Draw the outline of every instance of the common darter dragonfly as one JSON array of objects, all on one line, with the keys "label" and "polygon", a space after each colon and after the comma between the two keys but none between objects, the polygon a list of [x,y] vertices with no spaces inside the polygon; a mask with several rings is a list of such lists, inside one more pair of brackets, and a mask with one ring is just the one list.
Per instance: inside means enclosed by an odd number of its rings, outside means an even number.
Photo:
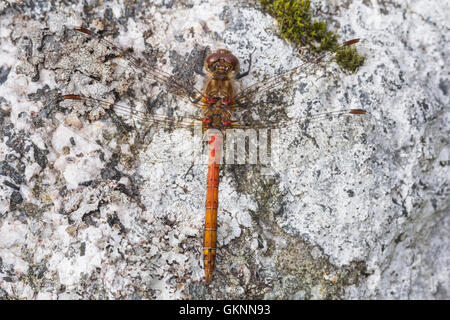
[{"label": "common darter dragonfly", "polygon": [[[67,92],[62,98],[75,104],[80,103],[90,106],[101,106],[111,114],[118,115],[125,119],[134,119],[142,124],[174,129],[190,128],[200,134],[207,143],[207,158],[206,209],[203,242],[203,254],[205,282],[211,283],[213,275],[217,246],[217,219],[219,188],[219,174],[221,166],[244,163],[247,155],[247,162],[267,165],[281,174],[286,166],[293,167],[304,165],[315,159],[313,155],[303,153],[303,147],[307,144],[324,149],[326,154],[352,143],[354,133],[352,129],[361,121],[366,121],[369,117],[364,109],[344,109],[312,114],[303,117],[287,119],[280,121],[240,121],[234,116],[243,111],[247,111],[260,104],[269,93],[280,88],[291,86],[299,74],[312,74],[321,63],[330,61],[335,52],[322,53],[291,69],[269,77],[245,88],[238,90],[234,82],[249,74],[251,65],[251,55],[247,72],[241,72],[238,58],[228,49],[219,49],[208,55],[204,61],[206,73],[202,70],[196,71],[205,78],[203,89],[197,89],[171,74],[140,58],[103,37],[83,27],[67,28],[74,37],[79,37],[81,45],[89,43],[95,47],[102,47],[121,64],[142,75],[150,81],[157,82],[166,87],[169,93],[198,108],[198,114],[191,117],[176,118],[165,115],[157,115],[100,97],[93,97],[73,92]],[[357,43],[359,38],[341,43],[340,49]],[[314,135],[314,130],[321,131],[319,136]],[[234,150],[234,144],[237,144],[237,155]],[[269,129],[272,135],[266,135]],[[268,139],[271,145],[267,149]],[[271,156],[267,159],[268,150]]]}]

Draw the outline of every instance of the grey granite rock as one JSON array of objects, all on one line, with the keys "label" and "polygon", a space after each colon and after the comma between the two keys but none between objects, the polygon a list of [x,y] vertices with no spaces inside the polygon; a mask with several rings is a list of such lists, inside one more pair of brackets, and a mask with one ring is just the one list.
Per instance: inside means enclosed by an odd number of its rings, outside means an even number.
[{"label": "grey granite rock", "polygon": [[[288,136],[292,148],[301,148],[301,154],[283,148],[277,170],[266,170],[260,165],[225,165],[222,171],[219,200],[217,268],[212,285],[204,286],[201,251],[207,166],[191,163],[194,138],[190,129],[155,128],[138,121],[144,114],[136,112],[134,117],[114,117],[112,102],[119,101],[122,106],[146,107],[149,112],[177,117],[198,113],[197,108],[172,95],[154,79],[145,78],[107,48],[74,33],[64,26],[83,25],[101,33],[118,45],[131,48],[152,67],[171,73],[184,84],[201,88],[201,78],[195,72],[208,52],[224,46],[234,51],[245,71],[250,53],[254,51],[252,73],[241,81],[244,87],[302,63],[307,50],[298,50],[278,36],[276,22],[252,1],[153,1],[119,7],[108,0],[101,6],[40,1],[0,4],[0,180],[0,297],[18,299],[172,299],[179,298],[214,299],[448,299],[450,292],[449,140],[448,16],[450,6],[445,2],[405,1],[316,1],[313,8],[319,19],[326,20],[342,40],[361,38],[358,49],[367,59],[356,74],[346,74],[331,60],[254,101],[252,110],[241,112],[240,117],[277,121],[345,108],[364,108],[371,114],[353,121],[327,117],[306,123]],[[79,93],[110,102],[105,104],[62,101],[61,94]]]}]

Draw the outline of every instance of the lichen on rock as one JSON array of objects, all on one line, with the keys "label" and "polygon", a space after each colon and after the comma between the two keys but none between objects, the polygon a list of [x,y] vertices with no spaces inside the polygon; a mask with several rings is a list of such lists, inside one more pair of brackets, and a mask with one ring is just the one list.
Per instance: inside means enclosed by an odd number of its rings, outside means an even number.
[{"label": "lichen on rock", "polygon": [[[252,51],[253,69],[240,85],[244,88],[301,65],[310,56],[300,54],[297,46],[280,37],[280,26],[258,2],[188,1],[127,2],[123,7],[110,0],[97,5],[37,1],[0,4],[0,173],[0,297],[10,299],[439,299],[448,299],[450,290],[449,276],[449,114],[448,77],[445,58],[449,54],[446,24],[449,4],[421,1],[410,3],[347,1],[341,4],[327,1],[302,1],[307,19],[320,21],[311,30],[333,40],[330,30],[341,39],[362,38],[356,49],[366,58],[363,65],[352,49],[344,56],[350,66],[359,65],[355,73],[347,74],[331,59],[284,80],[281,87],[252,100],[251,107],[241,111],[242,120],[282,122],[289,118],[301,119],[317,113],[350,108],[368,110],[368,117],[344,121],[329,117],[306,122],[290,135],[292,146],[281,153],[282,170],[268,170],[260,165],[225,165],[222,171],[219,196],[217,272],[211,285],[204,285],[201,252],[207,167],[194,161],[192,131],[168,126],[161,128],[147,125],[136,117],[119,117],[112,112],[114,103],[133,107],[137,114],[152,113],[179,117],[198,114],[198,110],[173,94],[156,79],[149,79],[95,39],[71,35],[69,26],[87,26],[147,62],[150,67],[159,68],[200,89],[202,80],[195,72],[207,52],[224,47],[231,49],[246,69]],[[101,104],[62,101],[61,96],[68,93],[88,95],[106,102]],[[290,150],[303,148],[303,152],[291,157]]]}]

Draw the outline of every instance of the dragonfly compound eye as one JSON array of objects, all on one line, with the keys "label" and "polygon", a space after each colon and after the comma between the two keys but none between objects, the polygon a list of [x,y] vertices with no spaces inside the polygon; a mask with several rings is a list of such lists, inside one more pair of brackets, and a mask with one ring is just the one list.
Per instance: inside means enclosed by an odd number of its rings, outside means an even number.
[{"label": "dragonfly compound eye", "polygon": [[220,49],[215,52],[207,56],[205,60],[205,66],[208,71],[210,71],[220,67],[224,68],[227,72],[232,71],[239,72],[239,61],[236,56],[233,55],[230,50],[224,49]]}]

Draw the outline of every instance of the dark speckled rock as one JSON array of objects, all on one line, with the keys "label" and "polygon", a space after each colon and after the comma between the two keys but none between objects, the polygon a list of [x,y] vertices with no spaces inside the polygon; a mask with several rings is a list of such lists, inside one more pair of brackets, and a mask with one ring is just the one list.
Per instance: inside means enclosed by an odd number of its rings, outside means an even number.
[{"label": "dark speckled rock", "polygon": [[23,198],[19,191],[13,191],[11,195],[10,202],[12,208],[14,208],[19,204],[23,202]]}]

